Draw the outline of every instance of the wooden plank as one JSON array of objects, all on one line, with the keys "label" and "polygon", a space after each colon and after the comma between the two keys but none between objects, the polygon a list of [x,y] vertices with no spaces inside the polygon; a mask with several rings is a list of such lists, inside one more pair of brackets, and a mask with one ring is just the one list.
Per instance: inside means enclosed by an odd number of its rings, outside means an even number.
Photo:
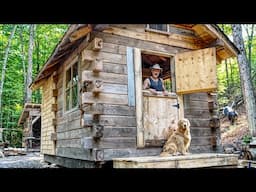
[{"label": "wooden plank", "polygon": [[154,156],[143,157],[127,158],[114,158],[113,161],[113,167],[116,168],[192,168],[213,167],[217,167],[221,166],[226,167],[224,166],[238,165],[238,155],[230,154],[214,154],[208,153],[210,154],[195,154],[183,156],[158,157]]},{"label": "wooden plank", "polygon": [[104,126],[104,131],[103,133],[104,137],[135,137],[136,135],[136,131],[137,133],[136,127],[122,127],[112,128],[112,126],[108,127],[109,126]]},{"label": "wooden plank", "polygon": [[91,105],[83,106],[83,109],[85,113],[93,114],[95,112],[93,111],[98,111],[99,114],[109,115],[113,115],[130,116],[135,116],[135,107],[131,107],[123,105],[119,105],[113,104],[115,105],[108,104],[99,103]]},{"label": "wooden plank", "polygon": [[127,95],[128,92],[129,94],[127,87],[127,85],[118,84],[108,83],[104,83],[101,90],[102,93],[107,93],[120,94]]},{"label": "wooden plank", "polygon": [[198,109],[184,108],[185,113],[184,114],[186,118],[191,119],[196,118],[209,119],[211,118],[211,114],[210,114],[208,109]]},{"label": "wooden plank", "polygon": [[210,145],[211,143],[211,136],[207,136],[203,137],[199,136],[201,137],[193,137],[191,141],[191,146],[199,146]]},{"label": "wooden plank", "polygon": [[87,149],[84,149],[80,147],[79,148],[63,147],[58,147],[56,150],[56,155],[62,157],[77,159],[88,160],[92,160],[91,153],[91,151]]},{"label": "wooden plank", "polygon": [[109,29],[107,29],[102,32],[118,35],[128,37],[141,40],[154,42],[158,43],[165,44],[172,46],[180,47],[190,49],[199,49],[202,47],[195,42],[200,40],[199,39],[187,36],[185,36],[177,34],[172,34],[168,35],[164,34],[161,34],[149,31],[141,33],[129,30],[117,28],[116,27],[112,27]]},{"label": "wooden plank", "polygon": [[172,54],[174,55],[179,52],[183,52],[187,50],[187,49],[182,48],[178,47],[175,47],[159,43],[146,41],[137,39],[133,39],[128,37],[120,36],[112,34],[108,34],[100,32],[96,34],[99,37],[103,39],[104,43],[111,43],[119,45],[127,46],[131,47],[135,47],[143,50],[154,51],[170,54]]},{"label": "wooden plank", "polygon": [[82,145],[84,149],[92,149],[94,146],[94,142],[92,137],[83,137],[81,140]]},{"label": "wooden plank", "polygon": [[81,28],[72,33],[69,38],[70,42],[73,42],[85,36],[90,32],[91,32],[92,29],[91,26],[87,26],[82,28]]},{"label": "wooden plank", "polygon": [[91,132],[91,130],[86,128],[77,128],[79,129],[68,130],[64,132],[58,132],[57,134],[57,138],[58,140],[69,139],[79,139],[83,137],[87,137],[90,136]]},{"label": "wooden plank", "polygon": [[143,99],[143,117],[144,135],[144,139],[147,140],[161,140],[166,138],[168,133],[168,128],[169,126],[174,127],[176,127],[178,119],[178,109],[179,108],[172,106],[177,104],[177,100],[175,97],[175,99],[167,97],[166,98],[158,97],[144,96]]},{"label": "wooden plank", "polygon": [[192,138],[197,137],[210,137],[212,134],[212,132],[210,128],[196,128],[192,127],[191,130],[191,136]]},{"label": "wooden plank", "polygon": [[104,51],[97,52],[90,50],[85,49],[82,53],[82,61],[89,60],[87,61],[92,61],[96,59],[99,59],[103,61],[104,62],[116,63],[121,64],[126,64],[126,56],[124,55],[111,53],[103,52]]},{"label": "wooden plank", "polygon": [[120,45],[115,44],[111,43],[104,42],[104,45],[102,49],[101,50],[101,51],[106,52],[119,54],[126,55],[126,46]]},{"label": "wooden plank", "polygon": [[76,148],[81,148],[82,146],[81,139],[66,139],[64,140],[58,140],[57,143],[57,148],[63,147]]},{"label": "wooden plank", "polygon": [[200,118],[195,118],[189,119],[191,126],[196,127],[209,127],[209,125],[210,119],[203,119],[199,117]]},{"label": "wooden plank", "polygon": [[94,161],[91,161],[71,158],[62,157],[58,156],[44,155],[44,161],[49,162],[52,164],[60,165],[61,166],[67,168],[96,168],[96,165]]},{"label": "wooden plank", "polygon": [[105,83],[122,84],[127,84],[127,75],[121,74],[108,73],[102,72],[97,73],[99,74],[95,74],[91,71],[85,70],[82,73],[82,82],[84,81],[88,81],[88,80],[92,81],[101,80]]},{"label": "wooden plank", "polygon": [[136,125],[136,118],[132,116],[121,116],[105,115],[100,115],[99,120],[100,124],[105,126],[120,127],[135,127]]},{"label": "wooden plank", "polygon": [[106,149],[107,148],[135,148],[136,146],[136,138],[134,137],[114,137],[110,138],[104,138],[100,139],[99,143],[97,145],[98,148]]},{"label": "wooden plank", "polygon": [[[62,120],[57,126],[57,132],[60,133],[58,132],[63,132],[67,131],[81,128],[80,121],[80,114],[79,116],[75,118],[71,121],[67,121],[69,120],[67,119],[66,120],[64,115],[64,118],[65,120]],[[69,117],[65,117],[67,118]]]},{"label": "wooden plank", "polygon": [[135,106],[135,87],[134,80],[135,82],[134,71],[134,64],[133,60],[134,60],[133,52],[133,48],[131,47],[127,47],[127,63],[128,79],[128,106]]},{"label": "wooden plank", "polygon": [[137,137],[137,147],[144,147],[145,143],[144,142],[144,138],[143,121],[143,105],[142,100],[143,102],[142,89],[142,81],[141,83],[142,78],[141,59],[141,54],[140,49],[136,48],[134,48],[134,63],[135,81],[135,86],[136,94],[135,92],[136,111]]},{"label": "wooden plank", "polygon": [[126,74],[127,76],[127,66],[118,64],[110,63],[107,62],[103,63],[103,72],[110,73],[122,74]]},{"label": "wooden plank", "polygon": [[87,103],[89,101],[93,103],[101,103],[116,104],[127,105],[128,103],[128,99],[127,95],[110,94],[106,93],[101,93],[98,97],[94,97],[92,92],[86,92],[82,94],[82,103]]},{"label": "wooden plank", "polygon": [[216,63],[216,52],[215,48],[201,49],[203,50],[192,51],[181,53],[176,54],[175,57],[176,84],[177,93],[182,94],[192,93],[199,92],[206,92],[213,91],[217,90],[217,86]]},{"label": "wooden plank", "polygon": [[200,109],[204,110],[205,109],[209,109],[208,107],[208,103],[207,101],[197,100],[199,101],[191,100],[186,100],[184,103],[185,109],[189,108],[196,109],[200,110]]},{"label": "wooden plank", "polygon": [[115,149],[104,149],[104,160],[112,160],[113,158],[124,157],[140,156],[144,156],[159,155],[162,149],[160,148],[147,148],[143,149],[129,148],[125,148],[119,149],[113,148]]}]

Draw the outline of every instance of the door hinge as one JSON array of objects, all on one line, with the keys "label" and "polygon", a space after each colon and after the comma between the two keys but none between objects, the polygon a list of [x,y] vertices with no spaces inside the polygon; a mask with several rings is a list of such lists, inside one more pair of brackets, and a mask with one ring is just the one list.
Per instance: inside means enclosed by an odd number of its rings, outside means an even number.
[{"label": "door hinge", "polygon": [[179,110],[180,106],[178,102],[177,104],[171,106],[176,107],[177,107]]}]

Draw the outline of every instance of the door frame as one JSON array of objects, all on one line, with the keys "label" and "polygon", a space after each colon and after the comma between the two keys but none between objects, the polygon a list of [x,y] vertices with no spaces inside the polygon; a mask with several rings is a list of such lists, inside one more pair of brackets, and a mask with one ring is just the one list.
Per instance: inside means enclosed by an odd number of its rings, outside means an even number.
[{"label": "door frame", "polygon": [[[142,53],[161,56],[170,57],[170,69],[173,70],[175,69],[175,62],[174,64],[175,58],[174,60],[175,55],[164,52],[151,51],[151,50],[144,49],[134,48],[134,61],[135,87],[135,91],[136,111],[136,115],[137,135],[137,148],[144,148],[145,146],[144,132],[143,117],[143,98],[142,89],[143,91],[142,84],[142,60],[141,55]],[[179,118],[184,117],[183,102],[183,95],[176,95],[178,96],[178,100],[180,107],[178,111],[178,116]],[[174,76],[172,80],[174,79],[174,84],[175,84],[175,71],[174,71],[170,73]],[[174,89],[172,88],[172,92],[175,89],[176,85],[174,85]]]}]

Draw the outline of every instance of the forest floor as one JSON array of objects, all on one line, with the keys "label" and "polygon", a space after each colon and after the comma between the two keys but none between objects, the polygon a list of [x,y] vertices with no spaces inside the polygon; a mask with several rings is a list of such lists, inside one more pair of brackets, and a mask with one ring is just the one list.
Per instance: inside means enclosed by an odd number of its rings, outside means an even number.
[{"label": "forest floor", "polygon": [[238,142],[242,143],[242,140],[244,136],[249,134],[249,130],[247,120],[245,108],[244,106],[241,106],[237,111],[239,115],[237,121],[232,126],[231,124],[227,117],[221,119],[221,128],[220,126],[221,132],[221,141],[223,146],[232,145],[236,145],[237,141]]}]

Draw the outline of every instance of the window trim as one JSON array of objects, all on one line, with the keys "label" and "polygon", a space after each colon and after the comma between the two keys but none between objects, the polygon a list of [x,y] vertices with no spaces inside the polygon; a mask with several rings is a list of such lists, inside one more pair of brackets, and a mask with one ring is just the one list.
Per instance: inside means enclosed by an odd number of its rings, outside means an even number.
[{"label": "window trim", "polygon": [[[80,87],[79,85],[80,79],[80,75],[79,71],[80,67],[80,63],[77,55],[75,58],[71,60],[72,61],[68,63],[64,68],[63,89],[63,114],[71,113],[72,112],[78,109],[79,107],[79,91]],[[75,107],[71,108],[68,110],[66,110],[66,73],[76,62],[77,64],[77,71],[78,69],[77,73],[78,75],[77,90],[77,94],[78,96],[77,101],[77,105]],[[72,88],[69,89],[72,91]],[[71,73],[72,75],[72,72]]]}]

